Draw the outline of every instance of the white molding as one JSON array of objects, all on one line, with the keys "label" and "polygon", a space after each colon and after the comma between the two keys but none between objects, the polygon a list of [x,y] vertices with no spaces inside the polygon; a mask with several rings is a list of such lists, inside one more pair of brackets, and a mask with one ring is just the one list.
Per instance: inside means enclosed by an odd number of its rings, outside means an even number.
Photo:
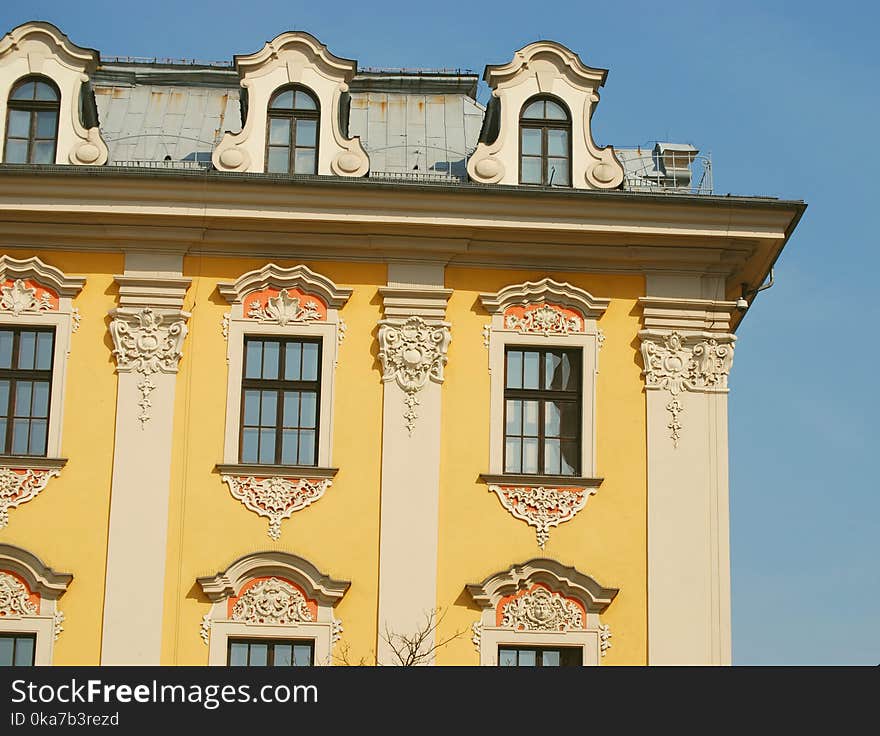
[{"label": "white molding", "polygon": [[7,461],[15,464],[15,458],[4,458],[4,463],[0,468],[0,529],[6,528],[9,521],[9,511],[35,498],[39,493],[45,489],[50,479],[60,475],[60,468],[30,468],[5,465]]}]

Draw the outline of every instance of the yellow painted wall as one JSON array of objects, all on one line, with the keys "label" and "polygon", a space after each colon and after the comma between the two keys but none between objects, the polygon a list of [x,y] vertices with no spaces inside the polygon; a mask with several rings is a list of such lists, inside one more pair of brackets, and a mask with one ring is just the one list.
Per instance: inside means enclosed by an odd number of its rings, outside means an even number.
[{"label": "yellow painted wall", "polygon": [[438,640],[464,632],[437,652],[437,664],[479,664],[479,656],[471,641],[471,626],[481,615],[463,586],[535,557],[549,557],[595,578],[602,585],[621,589],[601,620],[611,626],[612,645],[601,664],[647,664],[646,508],[647,496],[645,402],[638,353],[638,297],[644,295],[644,279],[640,276],[593,275],[561,272],[540,273],[584,289],[597,297],[612,299],[609,307],[598,323],[607,338],[600,352],[597,382],[597,469],[604,482],[575,518],[553,529],[543,554],[536,544],[535,529],[508,513],[478,476],[489,471],[489,387],[488,352],[483,343],[482,328],[491,320],[477,299],[480,292],[492,292],[510,284],[534,279],[534,272],[446,268],[446,287],[454,290],[446,312],[453,331],[442,394],[440,513],[438,564],[438,607],[446,612],[438,632]]},{"label": "yellow painted wall", "polygon": [[[374,657],[377,612],[382,393],[377,357],[376,326],[382,312],[377,288],[386,283],[387,268],[382,264],[311,262],[304,264],[354,292],[340,314],[347,325],[346,337],[340,348],[335,387],[333,465],[341,469],[323,498],[282,523],[278,543],[267,537],[268,522],[234,499],[213,466],[222,462],[227,388],[226,343],[221,333],[221,319],[230,307],[216,289],[217,282],[232,282],[246,272],[266,265],[266,259],[186,257],[183,274],[193,280],[183,308],[192,313],[177,381],[163,631],[162,664],[206,665],[209,651],[199,636],[201,619],[211,606],[195,581],[198,576],[214,575],[242,555],[274,548],[302,556],[335,578],[354,581],[334,614],[344,622],[343,644],[349,642],[352,661]],[[299,260],[275,260],[282,267],[298,266]]]},{"label": "yellow painted wall", "polygon": [[65,616],[64,631],[55,643],[54,663],[60,665],[95,665],[100,663],[101,632],[117,386],[107,314],[118,305],[118,291],[112,276],[123,271],[123,257],[117,254],[83,253],[5,249],[1,253],[18,258],[38,257],[69,275],[87,276],[85,286],[73,303],[80,311],[81,323],[78,331],[72,335],[67,373],[61,451],[69,462],[36,498],[10,511],[9,525],[0,531],[0,541],[27,549],[56,571],[74,573],[74,580],[58,603]]}]

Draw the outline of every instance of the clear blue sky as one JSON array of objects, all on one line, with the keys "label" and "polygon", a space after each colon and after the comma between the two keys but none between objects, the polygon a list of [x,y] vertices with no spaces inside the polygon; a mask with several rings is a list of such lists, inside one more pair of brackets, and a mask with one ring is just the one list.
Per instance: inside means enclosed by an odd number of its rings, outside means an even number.
[{"label": "clear blue sky", "polygon": [[880,12],[868,3],[668,2],[480,3],[364,2],[348,6],[324,2],[93,1],[86,3],[33,0],[26,3],[5,2],[0,10],[0,33],[33,18],[53,21],[77,43],[113,55],[230,59],[233,53],[250,53],[284,29],[303,29],[315,35],[340,56],[357,59],[362,66],[465,67],[481,72],[486,63],[506,63],[517,48],[542,37],[560,41],[579,53],[587,64],[611,69],[593,127],[599,144],[633,145],[659,139],[690,142],[713,155],[716,191],[807,200],[810,207],[776,267],[776,286],[762,294],[739,330],[730,394],[731,525],[734,662],[740,664],[880,664],[880,484],[877,479],[877,393],[880,256],[877,230],[880,112],[876,34]]}]

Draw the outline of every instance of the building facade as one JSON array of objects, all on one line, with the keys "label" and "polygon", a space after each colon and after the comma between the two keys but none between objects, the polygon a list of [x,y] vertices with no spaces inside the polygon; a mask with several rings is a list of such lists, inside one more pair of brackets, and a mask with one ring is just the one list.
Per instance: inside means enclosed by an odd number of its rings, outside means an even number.
[{"label": "building facade", "polygon": [[485,108],[476,101],[477,75],[459,70],[361,70],[304,32],[287,32],[227,65],[111,58],[78,46],[51,24],[32,21],[0,39],[0,289],[0,662],[27,664],[396,664],[412,637],[422,638],[415,664],[558,665],[726,664],[730,662],[727,401],[737,328],[805,209],[803,202],[713,195],[693,175],[697,149],[661,142],[648,151],[597,145],[589,127],[607,74],[553,41],[534,42],[483,73],[492,98]]}]

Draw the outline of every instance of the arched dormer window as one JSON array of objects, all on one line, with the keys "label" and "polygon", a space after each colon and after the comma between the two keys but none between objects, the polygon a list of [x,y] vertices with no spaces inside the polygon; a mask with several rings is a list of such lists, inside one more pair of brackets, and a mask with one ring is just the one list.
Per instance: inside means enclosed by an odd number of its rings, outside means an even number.
[{"label": "arched dormer window", "polygon": [[288,86],[277,90],[270,99],[268,113],[267,140],[267,164],[266,169],[268,173],[316,174],[318,165],[318,134],[320,122],[320,107],[316,97],[306,88],[298,86]]},{"label": "arched dormer window", "polygon": [[562,103],[549,97],[542,96],[529,99],[523,107],[520,117],[520,183],[571,187],[571,117],[566,106]]},{"label": "arched dormer window", "polygon": [[18,81],[13,87],[9,95],[5,143],[3,161],[7,163],[23,163],[50,164],[55,163],[57,142],[60,101],[60,94],[56,85],[46,77],[38,76],[27,76]]}]

